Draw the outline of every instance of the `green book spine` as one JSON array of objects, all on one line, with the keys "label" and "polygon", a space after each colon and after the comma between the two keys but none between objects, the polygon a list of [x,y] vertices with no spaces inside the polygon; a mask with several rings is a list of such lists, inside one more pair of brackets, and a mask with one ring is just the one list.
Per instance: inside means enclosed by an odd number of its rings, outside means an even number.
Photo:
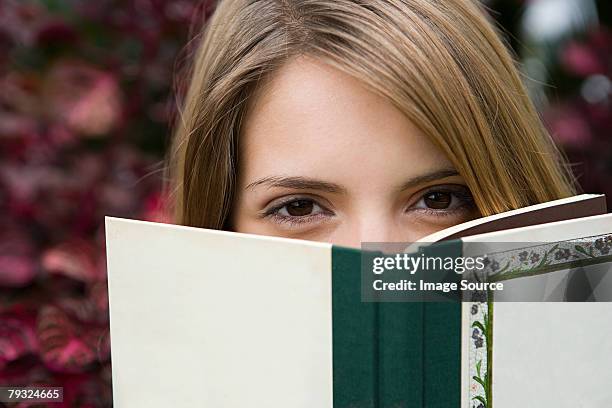
[{"label": "green book spine", "polygon": [[[423,395],[423,407],[432,408],[459,408],[461,404],[461,312],[462,304],[458,296],[449,296],[446,302],[430,302],[424,303],[423,323],[423,375],[424,382]],[[428,257],[451,258],[456,258],[463,255],[463,245],[461,240],[452,240],[437,243],[425,248],[424,252]],[[459,283],[461,276],[453,271],[439,271],[437,277],[444,282],[454,282]]]},{"label": "green book spine", "polygon": [[332,326],[333,362],[333,398],[334,408],[378,408],[378,373],[377,368],[378,352],[378,337],[376,329],[378,325],[378,303],[361,303],[361,290],[360,267],[361,258],[360,251],[338,247],[332,247]]},{"label": "green book spine", "polygon": [[[334,408],[364,408],[368,407],[385,408],[460,408],[461,328],[461,303],[455,301],[430,303],[418,302],[361,302],[361,251],[334,246],[332,253],[333,390]],[[461,252],[461,241],[453,241],[429,250],[440,256],[459,256]]]},{"label": "green book spine", "polygon": [[378,375],[379,383],[378,407],[423,407],[423,393],[424,379],[423,374],[424,364],[423,345],[424,321],[423,316],[424,310],[424,303],[379,303],[380,318],[378,327],[379,343]]},{"label": "green book spine", "polygon": [[424,392],[423,407],[432,408],[459,408],[461,404],[461,312],[461,303],[424,303],[425,314],[423,353],[424,357]]}]

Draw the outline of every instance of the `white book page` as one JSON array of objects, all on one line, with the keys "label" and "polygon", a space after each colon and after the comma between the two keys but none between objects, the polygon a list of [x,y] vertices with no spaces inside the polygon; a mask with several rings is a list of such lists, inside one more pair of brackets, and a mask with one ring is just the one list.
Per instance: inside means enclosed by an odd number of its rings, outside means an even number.
[{"label": "white book page", "polygon": [[[508,286],[532,282],[527,289],[541,296],[558,302],[494,302],[493,309],[492,407],[499,408],[531,407],[542,408],[612,407],[612,302],[587,303],[563,302],[564,293],[559,291],[563,279],[568,277],[566,272],[558,271],[538,276],[520,278],[515,281],[505,281]],[[465,256],[522,248],[529,243],[556,242],[612,233],[612,213],[543,225],[526,227],[463,238]],[[597,288],[594,292],[599,299],[611,300],[612,270],[609,263],[581,267],[593,277],[597,275]],[[469,370],[463,354],[463,384],[469,384]],[[463,342],[469,345],[472,328],[464,325]],[[464,390],[463,408],[478,406],[478,402],[468,401]],[[469,323],[468,314],[464,313],[464,321]]]},{"label": "white book page", "polygon": [[499,302],[494,304],[493,357],[493,408],[533,407],[542,408],[612,407],[612,302],[590,303],[509,303]]},{"label": "white book page", "polygon": [[106,225],[108,258],[114,404],[116,408],[269,407],[332,407],[332,352],[331,245],[296,241],[113,218],[107,218]]}]

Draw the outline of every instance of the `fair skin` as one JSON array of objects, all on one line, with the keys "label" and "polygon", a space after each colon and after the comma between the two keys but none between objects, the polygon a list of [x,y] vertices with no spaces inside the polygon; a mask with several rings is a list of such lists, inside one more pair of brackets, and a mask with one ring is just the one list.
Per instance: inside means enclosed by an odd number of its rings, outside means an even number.
[{"label": "fair skin", "polygon": [[349,247],[359,247],[362,242],[412,242],[429,234],[476,217],[478,213],[464,181],[444,154],[386,99],[370,91],[357,80],[310,57],[298,57],[286,63],[257,92],[249,107],[240,140],[239,163],[236,197],[230,220],[234,231],[328,242]]}]

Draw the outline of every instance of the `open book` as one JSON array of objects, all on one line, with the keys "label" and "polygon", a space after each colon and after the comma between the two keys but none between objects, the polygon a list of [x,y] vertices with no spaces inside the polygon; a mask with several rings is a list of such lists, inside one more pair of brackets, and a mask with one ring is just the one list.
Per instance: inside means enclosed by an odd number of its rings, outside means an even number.
[{"label": "open book", "polygon": [[340,407],[569,407],[612,407],[612,273],[612,214],[606,214],[603,195],[583,195],[480,219],[432,235],[422,242],[454,238],[426,248],[467,256],[487,254],[488,276],[493,280],[506,282],[514,295],[529,292],[522,303],[486,297],[462,302],[363,302],[360,270],[363,251],[326,244],[107,217],[106,224],[114,403],[116,407]]}]

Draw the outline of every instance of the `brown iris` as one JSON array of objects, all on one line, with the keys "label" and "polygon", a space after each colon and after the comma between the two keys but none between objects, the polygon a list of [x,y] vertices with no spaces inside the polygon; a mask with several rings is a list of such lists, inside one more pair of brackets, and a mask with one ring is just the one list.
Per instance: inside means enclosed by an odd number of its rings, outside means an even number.
[{"label": "brown iris", "polygon": [[450,205],[452,201],[452,194],[444,192],[431,192],[424,196],[424,201],[427,207],[433,209],[447,209]]},{"label": "brown iris", "polygon": [[301,216],[306,216],[311,214],[313,210],[314,205],[312,201],[306,200],[296,200],[286,204],[287,214],[298,217]]}]

